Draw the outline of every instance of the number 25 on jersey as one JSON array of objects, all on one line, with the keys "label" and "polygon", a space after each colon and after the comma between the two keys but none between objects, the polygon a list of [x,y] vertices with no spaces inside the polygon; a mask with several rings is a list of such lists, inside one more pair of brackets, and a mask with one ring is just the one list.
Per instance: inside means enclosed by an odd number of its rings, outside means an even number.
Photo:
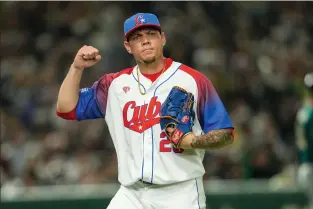
[{"label": "number 25 on jersey", "polygon": [[160,137],[161,141],[160,142],[160,146],[159,148],[160,152],[171,152],[172,150],[176,153],[181,153],[185,150],[184,149],[180,149],[174,148],[171,146],[171,142],[170,141],[167,137],[165,132],[161,132]]}]

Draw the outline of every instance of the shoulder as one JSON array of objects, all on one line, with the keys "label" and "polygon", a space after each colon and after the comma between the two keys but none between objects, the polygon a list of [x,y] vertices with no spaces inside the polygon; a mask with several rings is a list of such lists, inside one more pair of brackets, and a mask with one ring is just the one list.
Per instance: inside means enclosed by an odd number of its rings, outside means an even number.
[{"label": "shoulder", "polygon": [[198,85],[205,84],[207,84],[212,85],[212,84],[209,78],[201,72],[187,65],[183,64],[179,67],[179,70],[191,76],[195,81]]},{"label": "shoulder", "polygon": [[115,78],[117,78],[121,76],[122,75],[130,75],[132,72],[134,67],[129,67],[131,68],[127,68],[120,71],[116,73],[115,74]]},{"label": "shoulder", "polygon": [[127,68],[115,73],[108,73],[103,75],[98,81],[101,85],[106,84],[104,85],[109,85],[115,80],[123,75],[130,75],[133,69],[133,67],[129,68]]}]

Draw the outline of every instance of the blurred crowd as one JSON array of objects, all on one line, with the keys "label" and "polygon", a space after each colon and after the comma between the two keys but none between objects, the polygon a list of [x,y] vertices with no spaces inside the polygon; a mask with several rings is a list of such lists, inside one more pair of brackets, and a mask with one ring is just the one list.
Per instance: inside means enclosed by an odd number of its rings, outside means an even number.
[{"label": "blurred crowd", "polygon": [[236,141],[229,147],[214,151],[208,151],[204,160],[206,170],[205,179],[247,179],[252,178],[267,179],[272,177],[296,162],[294,139],[294,122],[296,113],[302,102],[304,94],[302,81],[305,73],[313,70],[313,28],[312,3],[307,2],[150,2],[24,2],[9,1],[0,3],[1,11],[1,115],[1,185],[23,185],[27,186],[65,184],[90,184],[117,181],[117,164],[115,152],[107,127],[103,120],[82,121],[67,121],[57,117],[55,113],[58,90],[78,49],[85,44],[98,48],[103,58],[94,68],[87,69],[84,73],[81,87],[88,87],[105,73],[116,72],[135,64],[133,59],[125,50],[123,44],[123,23],[126,18],[138,12],[151,12],[157,14],[167,38],[165,56],[186,64],[206,74],[215,86],[227,109],[235,126]]}]

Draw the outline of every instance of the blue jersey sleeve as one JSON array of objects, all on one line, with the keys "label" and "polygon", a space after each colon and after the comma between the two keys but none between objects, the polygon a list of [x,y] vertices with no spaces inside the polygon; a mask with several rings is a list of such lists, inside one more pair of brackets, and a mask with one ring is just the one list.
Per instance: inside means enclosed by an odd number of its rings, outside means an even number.
[{"label": "blue jersey sleeve", "polygon": [[201,77],[197,79],[198,93],[198,103],[197,107],[198,117],[200,124],[204,133],[208,133],[210,131],[220,129],[234,128],[233,124],[220,98],[213,85],[205,76],[201,76]]},{"label": "blue jersey sleeve", "polygon": [[112,74],[106,74],[93,84],[91,88],[86,88],[80,89],[79,94],[79,98],[78,103],[76,109],[76,116],[77,120],[81,120],[96,119],[105,117],[106,108],[107,104],[108,96],[108,92],[110,85],[113,80],[114,76],[113,72]]}]

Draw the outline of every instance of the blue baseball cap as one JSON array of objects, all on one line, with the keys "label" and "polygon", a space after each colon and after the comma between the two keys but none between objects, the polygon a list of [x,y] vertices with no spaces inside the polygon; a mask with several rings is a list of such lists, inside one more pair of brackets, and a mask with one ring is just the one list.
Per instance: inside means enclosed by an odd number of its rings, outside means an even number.
[{"label": "blue baseball cap", "polygon": [[161,26],[158,19],[156,15],[149,13],[138,13],[125,20],[124,25],[124,34],[126,39],[131,33],[139,28],[144,27],[153,27],[159,30],[161,30]]}]

